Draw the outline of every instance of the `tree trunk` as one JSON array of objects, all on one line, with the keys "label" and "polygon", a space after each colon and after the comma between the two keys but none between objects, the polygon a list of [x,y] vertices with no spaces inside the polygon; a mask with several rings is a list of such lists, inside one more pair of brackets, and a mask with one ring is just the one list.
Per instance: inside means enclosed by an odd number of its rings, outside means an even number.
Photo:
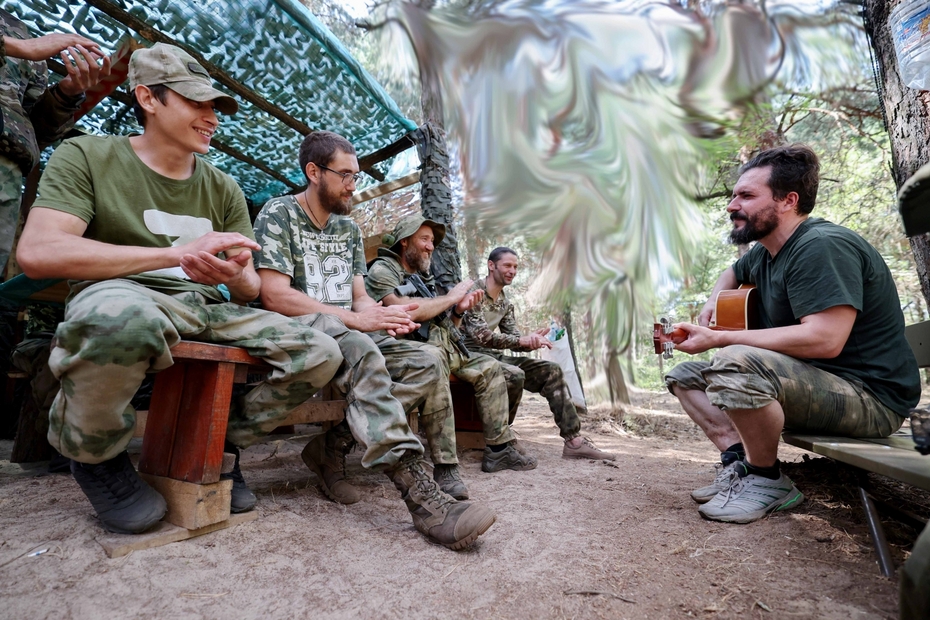
[{"label": "tree trunk", "polygon": [[[877,85],[891,142],[892,156],[892,171],[897,188],[921,166],[930,161],[930,93],[909,88],[902,83],[894,50],[888,19],[892,10],[901,0],[864,0],[863,11],[866,32],[873,48]],[[909,238],[914,256],[924,298],[930,302],[930,237],[926,234]]]},{"label": "tree trunk", "polygon": [[622,405],[627,405],[631,404],[631,400],[619,359],[619,354],[614,348],[608,351],[606,367],[607,380],[609,389],[611,402],[613,406],[618,407],[622,410]]}]

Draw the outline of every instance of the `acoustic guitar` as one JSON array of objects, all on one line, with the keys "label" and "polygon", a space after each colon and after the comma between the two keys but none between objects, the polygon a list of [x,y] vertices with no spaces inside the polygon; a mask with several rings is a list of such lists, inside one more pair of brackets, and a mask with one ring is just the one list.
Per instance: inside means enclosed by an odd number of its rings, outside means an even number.
[{"label": "acoustic guitar", "polygon": [[[710,325],[711,329],[723,331],[738,331],[748,329],[757,329],[759,324],[758,293],[754,285],[743,284],[737,289],[723,290],[718,293],[714,307],[714,324]],[[688,333],[681,328],[673,329],[672,324],[667,318],[661,318],[659,322],[654,324],[654,330],[653,337],[656,354],[662,354],[664,359],[671,359],[675,345],[680,343],[687,339]]]}]

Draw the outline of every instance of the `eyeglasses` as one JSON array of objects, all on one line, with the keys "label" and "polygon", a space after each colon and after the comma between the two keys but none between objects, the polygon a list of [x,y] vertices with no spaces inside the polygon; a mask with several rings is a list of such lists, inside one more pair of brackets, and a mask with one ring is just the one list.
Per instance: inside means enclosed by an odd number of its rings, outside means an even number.
[{"label": "eyeglasses", "polygon": [[356,183],[360,180],[361,173],[348,173],[350,172],[342,173],[319,164],[315,164],[320,168],[324,170],[329,171],[342,177],[343,184],[347,186],[351,183]]}]

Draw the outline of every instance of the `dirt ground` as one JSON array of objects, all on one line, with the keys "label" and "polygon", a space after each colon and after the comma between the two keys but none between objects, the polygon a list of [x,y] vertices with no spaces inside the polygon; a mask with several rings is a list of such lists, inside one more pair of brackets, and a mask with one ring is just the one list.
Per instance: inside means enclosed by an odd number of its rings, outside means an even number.
[{"label": "dirt ground", "polygon": [[[667,394],[638,392],[622,426],[607,408],[595,408],[583,424],[595,443],[618,454],[615,463],[562,460],[560,439],[544,400],[527,393],[516,427],[529,451],[540,459],[536,471],[482,474],[479,451],[462,451],[460,458],[473,499],[493,505],[498,522],[468,550],[458,553],[428,543],[414,528],[394,488],[384,476],[362,470],[359,453],[350,454],[349,475],[363,490],[363,501],[346,508],[324,499],[298,455],[314,427],[295,437],[278,436],[243,453],[243,473],[258,496],[259,520],[197,538],[110,560],[96,540],[102,533],[85,498],[69,475],[47,475],[0,460],[0,618],[590,618],[789,618],[856,619],[897,617],[897,583],[880,576],[849,471],[820,458],[804,460],[801,451],[785,447],[781,456],[807,500],[797,508],[746,526],[702,521],[688,493],[711,480],[717,455]],[[886,520],[886,528],[899,563],[918,532]],[[905,499],[913,511],[928,514],[928,496],[909,492]],[[882,490],[900,500],[902,489],[878,479]],[[0,459],[9,459],[10,442],[0,442]]]}]

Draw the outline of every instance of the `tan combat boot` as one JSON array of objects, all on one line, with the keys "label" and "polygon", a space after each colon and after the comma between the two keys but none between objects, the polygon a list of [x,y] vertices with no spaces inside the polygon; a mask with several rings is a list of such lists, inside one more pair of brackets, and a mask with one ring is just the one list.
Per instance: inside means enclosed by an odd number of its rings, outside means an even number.
[{"label": "tan combat boot", "polygon": [[395,468],[386,472],[388,476],[400,492],[411,514],[415,527],[431,541],[455,550],[462,550],[472,543],[496,521],[494,510],[479,504],[459,502],[441,491],[437,485],[424,470],[416,453],[408,451]]},{"label": "tan combat boot", "polygon": [[332,500],[341,504],[350,504],[358,502],[361,498],[358,490],[345,480],[345,458],[354,443],[351,438],[341,437],[334,433],[328,432],[316,436],[309,442],[301,453],[301,457],[310,470],[314,472],[320,480],[323,493]]}]

